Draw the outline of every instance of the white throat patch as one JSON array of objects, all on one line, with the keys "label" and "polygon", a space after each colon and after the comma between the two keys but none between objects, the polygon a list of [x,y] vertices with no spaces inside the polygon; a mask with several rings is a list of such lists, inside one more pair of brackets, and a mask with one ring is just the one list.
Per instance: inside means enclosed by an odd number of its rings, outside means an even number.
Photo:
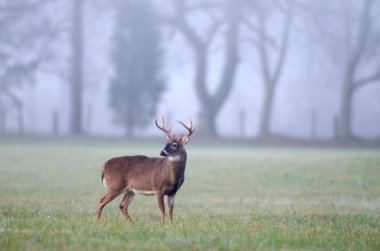
[{"label": "white throat patch", "polygon": [[175,156],[170,156],[167,158],[171,161],[181,161],[181,156],[179,155],[173,155]]}]

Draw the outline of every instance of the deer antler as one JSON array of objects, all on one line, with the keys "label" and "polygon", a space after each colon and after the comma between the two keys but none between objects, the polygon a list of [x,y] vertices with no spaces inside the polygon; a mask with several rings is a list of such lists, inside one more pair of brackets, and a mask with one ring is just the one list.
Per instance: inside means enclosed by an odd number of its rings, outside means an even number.
[{"label": "deer antler", "polygon": [[191,119],[189,116],[190,123],[190,127],[186,126],[183,122],[179,121],[178,122],[189,131],[189,135],[188,133],[187,137],[190,137],[193,133],[195,130],[195,124],[194,127]]},{"label": "deer antler", "polygon": [[170,133],[172,126],[172,124],[170,124],[169,129],[166,129],[165,124],[165,119],[163,115],[162,118],[162,127],[158,125],[157,119],[156,117],[155,123],[157,127],[161,130],[166,133],[166,134],[169,139],[173,139],[174,137],[174,135]]}]

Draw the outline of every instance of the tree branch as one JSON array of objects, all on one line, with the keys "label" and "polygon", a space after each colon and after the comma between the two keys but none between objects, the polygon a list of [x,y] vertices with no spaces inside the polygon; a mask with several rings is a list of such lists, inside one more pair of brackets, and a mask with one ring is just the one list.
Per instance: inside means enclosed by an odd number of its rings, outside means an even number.
[{"label": "tree branch", "polygon": [[171,18],[167,18],[166,21],[170,23],[172,25],[177,27],[184,35],[188,41],[191,46],[196,50],[201,50],[205,47],[205,43],[196,32],[188,23],[185,18],[186,15],[188,11],[186,8],[185,3],[184,1],[175,1],[176,15],[175,17]]},{"label": "tree branch", "polygon": [[[205,9],[209,10],[217,8],[221,6],[220,3],[220,1],[216,0],[214,1],[210,1],[204,2],[204,1],[192,4],[193,5],[189,5],[187,9],[190,11],[193,11],[201,9]],[[179,0],[175,0],[177,1]]]},{"label": "tree branch", "polygon": [[288,49],[288,44],[292,19],[293,17],[292,6],[290,6],[290,8],[286,14],[286,17],[282,39],[280,51],[280,54],[277,63],[274,73],[272,77],[272,81],[273,85],[276,85],[281,74]]},{"label": "tree branch", "polygon": [[370,17],[370,13],[371,7],[373,0],[366,0],[361,14],[359,28],[356,43],[350,57],[349,62],[350,66],[353,71],[356,69],[356,65],[358,64],[361,57],[365,48],[366,43],[368,39],[369,30],[371,29]]},{"label": "tree branch", "polygon": [[47,0],[40,0],[34,2],[23,4],[16,4],[0,5],[0,12],[7,12],[24,11],[28,11],[38,7],[48,2]]},{"label": "tree branch", "polygon": [[[245,17],[243,17],[242,20],[243,24],[254,34],[256,34],[260,35],[260,27],[256,27],[250,20]],[[266,36],[261,39],[264,39],[266,44],[268,45],[273,49],[278,49],[278,47],[276,44],[276,43],[273,38],[269,37],[267,33]],[[253,40],[255,45],[258,46],[258,44],[256,40]]]},{"label": "tree branch", "polygon": [[239,61],[238,42],[239,36],[240,22],[240,6],[238,6],[231,0],[226,7],[227,17],[226,15],[227,22],[226,45],[226,52],[224,65],[219,87],[213,97],[212,103],[214,107],[221,107],[223,103],[226,99],[231,90],[232,86],[236,73],[237,68]]},{"label": "tree branch", "polygon": [[205,43],[208,45],[212,42],[217,32],[221,26],[223,22],[222,20],[215,20],[213,24],[211,26],[207,34],[208,34],[206,38]]},{"label": "tree branch", "polygon": [[258,15],[259,24],[259,47],[258,47],[260,55],[262,71],[264,81],[266,85],[271,84],[271,80],[269,66],[267,51],[266,44],[266,37],[265,18],[262,13]]},{"label": "tree branch", "polygon": [[259,28],[254,25],[251,21],[251,20],[246,17],[243,17],[242,19],[242,23],[251,31],[254,33],[257,33],[255,34],[259,33]]},{"label": "tree branch", "polygon": [[369,84],[377,80],[380,80],[380,71],[377,72],[370,76],[364,78],[360,80],[355,82],[353,85],[353,89],[356,89],[368,84]]}]

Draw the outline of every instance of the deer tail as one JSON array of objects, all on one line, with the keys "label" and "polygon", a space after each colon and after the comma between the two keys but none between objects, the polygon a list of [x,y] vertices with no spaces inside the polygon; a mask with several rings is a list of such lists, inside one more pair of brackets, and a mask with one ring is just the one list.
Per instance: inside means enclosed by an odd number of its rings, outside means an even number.
[{"label": "deer tail", "polygon": [[104,176],[105,168],[105,163],[104,165],[101,176],[101,180],[105,187],[107,188],[107,184]]}]

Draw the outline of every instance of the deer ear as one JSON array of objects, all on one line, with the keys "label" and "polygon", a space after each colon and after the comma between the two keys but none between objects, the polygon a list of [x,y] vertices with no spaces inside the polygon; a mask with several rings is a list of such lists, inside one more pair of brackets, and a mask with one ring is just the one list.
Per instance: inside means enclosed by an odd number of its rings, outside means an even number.
[{"label": "deer ear", "polygon": [[183,145],[187,144],[189,140],[189,137],[184,136],[180,139],[180,143]]}]

